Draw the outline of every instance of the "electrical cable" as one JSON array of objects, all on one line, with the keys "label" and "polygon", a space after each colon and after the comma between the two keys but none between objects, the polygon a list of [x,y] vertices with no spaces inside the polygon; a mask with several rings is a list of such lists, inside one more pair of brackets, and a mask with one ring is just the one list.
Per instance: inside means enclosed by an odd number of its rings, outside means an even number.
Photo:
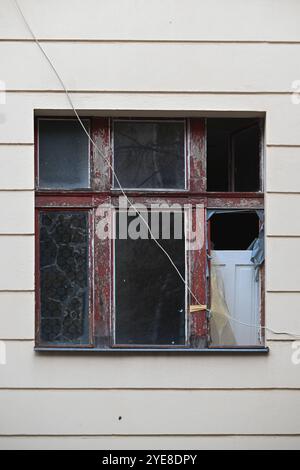
[{"label": "electrical cable", "polygon": [[[192,291],[186,279],[184,278],[169,254],[158,241],[153,234],[148,223],[130,200],[126,194],[114,169],[110,161],[109,160],[91,137],[84,125],[74,105],[68,90],[64,82],[50,58],[38,40],[26,18],[17,0],[13,0],[30,34],[52,69],[63,89],[66,95],[68,101],[78,121],[93,147],[96,149],[99,154],[106,162],[110,168],[122,194],[126,200],[128,204],[136,213],[141,219],[147,228],[152,239],[168,259],[193,299],[196,301],[197,305],[201,306],[200,302]],[[225,315],[231,320],[241,325],[262,330],[263,329],[270,332],[275,335],[285,335],[300,339],[300,334],[296,334],[289,332],[280,332],[266,326],[244,323],[229,315]]]}]

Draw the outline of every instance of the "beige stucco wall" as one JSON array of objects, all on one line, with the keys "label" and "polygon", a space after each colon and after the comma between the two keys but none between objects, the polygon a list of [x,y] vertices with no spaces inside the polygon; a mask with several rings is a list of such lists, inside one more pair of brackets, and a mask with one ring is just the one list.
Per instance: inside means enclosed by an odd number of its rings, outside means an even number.
[{"label": "beige stucco wall", "polygon": [[[33,350],[34,326],[34,177],[33,118],[35,110],[68,110],[68,103],[57,79],[28,33],[12,0],[0,0],[0,78],[6,85],[6,104],[0,104],[0,338],[6,343],[7,365],[0,365],[0,448],[205,448],[300,447],[300,365],[291,363],[292,343],[289,337],[267,334],[270,355],[203,356],[134,355],[128,356],[36,354]],[[267,253],[266,276],[266,322],[272,329],[300,331],[300,105],[291,104],[291,83],[300,78],[300,2],[296,0],[185,0],[85,0],[19,0],[27,18],[70,89],[77,108],[111,114],[123,110],[133,115],[137,113],[203,115],[220,111],[266,113],[266,239]]]}]

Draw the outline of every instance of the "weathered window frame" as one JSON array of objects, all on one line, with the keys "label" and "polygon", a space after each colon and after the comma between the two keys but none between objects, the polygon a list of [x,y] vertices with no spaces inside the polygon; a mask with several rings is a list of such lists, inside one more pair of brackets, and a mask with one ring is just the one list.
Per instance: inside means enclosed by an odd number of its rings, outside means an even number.
[{"label": "weathered window frame", "polygon": [[[39,188],[36,174],[36,192],[35,196],[36,224],[35,230],[36,236],[36,350],[67,350],[120,351],[180,351],[201,352],[217,350],[199,346],[203,338],[208,336],[208,326],[206,310],[189,314],[189,305],[193,303],[189,297],[187,304],[187,314],[190,325],[190,345],[183,347],[152,347],[146,346],[121,347],[112,344],[113,290],[113,277],[112,240],[101,240],[95,238],[96,211],[99,204],[116,203],[120,190],[112,187],[113,180],[112,173],[108,164],[95,149],[90,148],[90,188],[77,190],[51,190]],[[39,302],[39,254],[38,215],[40,210],[87,210],[90,215],[91,242],[90,259],[92,285],[90,315],[91,334],[89,344],[84,346],[64,345],[46,345],[41,342],[39,336],[40,309]],[[205,209],[226,208],[263,209],[264,203],[263,192],[250,193],[224,192],[206,192],[206,118],[201,118],[185,119],[186,137],[186,188],[181,190],[125,190],[130,201],[148,204],[152,201],[188,203],[193,205],[202,204]],[[202,304],[209,304],[209,290],[206,276],[207,262],[205,242],[202,250],[191,252],[187,264],[194,267],[189,279],[190,287]],[[112,163],[112,118],[83,116],[90,121],[91,136],[108,160]],[[37,172],[38,156],[38,117],[35,126],[35,167]],[[228,353],[234,350],[259,351],[267,349],[262,346],[250,348],[228,348]],[[261,166],[264,158],[261,152]],[[60,117],[56,119],[75,119]],[[203,226],[206,227],[206,219]]]}]

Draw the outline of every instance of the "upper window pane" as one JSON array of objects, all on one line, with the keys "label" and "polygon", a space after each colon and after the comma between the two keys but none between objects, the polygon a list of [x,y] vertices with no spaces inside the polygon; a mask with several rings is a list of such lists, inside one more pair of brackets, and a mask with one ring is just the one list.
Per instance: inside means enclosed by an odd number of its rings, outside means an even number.
[{"label": "upper window pane", "polygon": [[[185,189],[185,130],[183,121],[128,121],[116,120],[114,124],[114,169],[122,187],[134,189]],[[119,187],[118,183],[115,178],[114,187],[118,189]]]},{"label": "upper window pane", "polygon": [[242,192],[255,192],[260,190],[260,148],[261,144],[260,129],[260,119],[256,118],[209,118],[207,121],[207,191]]},{"label": "upper window pane", "polygon": [[[50,189],[80,189],[89,187],[89,141],[80,124],[77,120],[69,119],[39,119],[39,187]],[[83,121],[88,131],[89,122],[88,119]]]}]

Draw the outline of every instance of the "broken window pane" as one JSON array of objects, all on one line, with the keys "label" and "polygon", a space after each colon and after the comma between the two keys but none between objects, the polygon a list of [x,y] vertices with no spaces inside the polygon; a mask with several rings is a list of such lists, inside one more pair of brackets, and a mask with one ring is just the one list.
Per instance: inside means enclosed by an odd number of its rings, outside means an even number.
[{"label": "broken window pane", "polygon": [[88,322],[89,300],[88,275],[88,214],[84,212],[58,211],[45,211],[40,213],[40,291],[41,325],[41,342],[60,343],[88,343]]},{"label": "broken window pane", "polygon": [[260,313],[260,293],[261,289],[259,271],[253,261],[251,244],[259,235],[259,216],[254,212],[229,211],[228,213],[216,213],[210,217],[211,249],[210,278],[210,309],[211,313],[210,320],[211,347],[222,346],[252,346],[261,344]]},{"label": "broken window pane", "polygon": [[[185,141],[184,122],[176,121],[117,121],[114,121],[114,169],[121,184],[124,188],[147,189],[185,189]],[[115,188],[120,188],[115,178],[114,185]]]},{"label": "broken window pane", "polygon": [[219,250],[245,250],[250,246],[254,239],[258,237],[259,229],[259,218],[255,212],[232,212],[228,211],[227,213],[217,213],[212,216],[210,220],[210,229],[212,249]]},{"label": "broken window pane", "polygon": [[[77,189],[89,187],[89,143],[88,138],[78,121],[71,119],[67,120],[59,119],[39,119],[39,187],[51,189]],[[83,120],[84,124],[88,131],[88,120]]]},{"label": "broken window pane", "polygon": [[256,118],[209,118],[207,121],[207,191],[226,191],[255,192],[260,190],[260,120]]},{"label": "broken window pane", "polygon": [[[138,215],[129,216],[126,222],[126,212],[122,213],[117,212],[116,221],[117,234],[115,244],[115,328],[116,344],[139,345],[185,345],[185,286],[167,257],[151,238],[149,233],[142,220],[140,220],[140,226],[144,238],[132,239],[132,228],[138,220]],[[162,212],[157,213],[142,212],[142,216],[146,219],[149,214],[148,224],[158,220],[156,227],[159,231],[159,242],[172,258],[181,274],[185,277],[185,244],[183,222],[183,213],[178,214],[168,213],[169,218],[163,219]],[[128,239],[121,239],[121,233],[128,235]],[[170,229],[170,239],[162,239],[167,236],[168,229]]]}]

